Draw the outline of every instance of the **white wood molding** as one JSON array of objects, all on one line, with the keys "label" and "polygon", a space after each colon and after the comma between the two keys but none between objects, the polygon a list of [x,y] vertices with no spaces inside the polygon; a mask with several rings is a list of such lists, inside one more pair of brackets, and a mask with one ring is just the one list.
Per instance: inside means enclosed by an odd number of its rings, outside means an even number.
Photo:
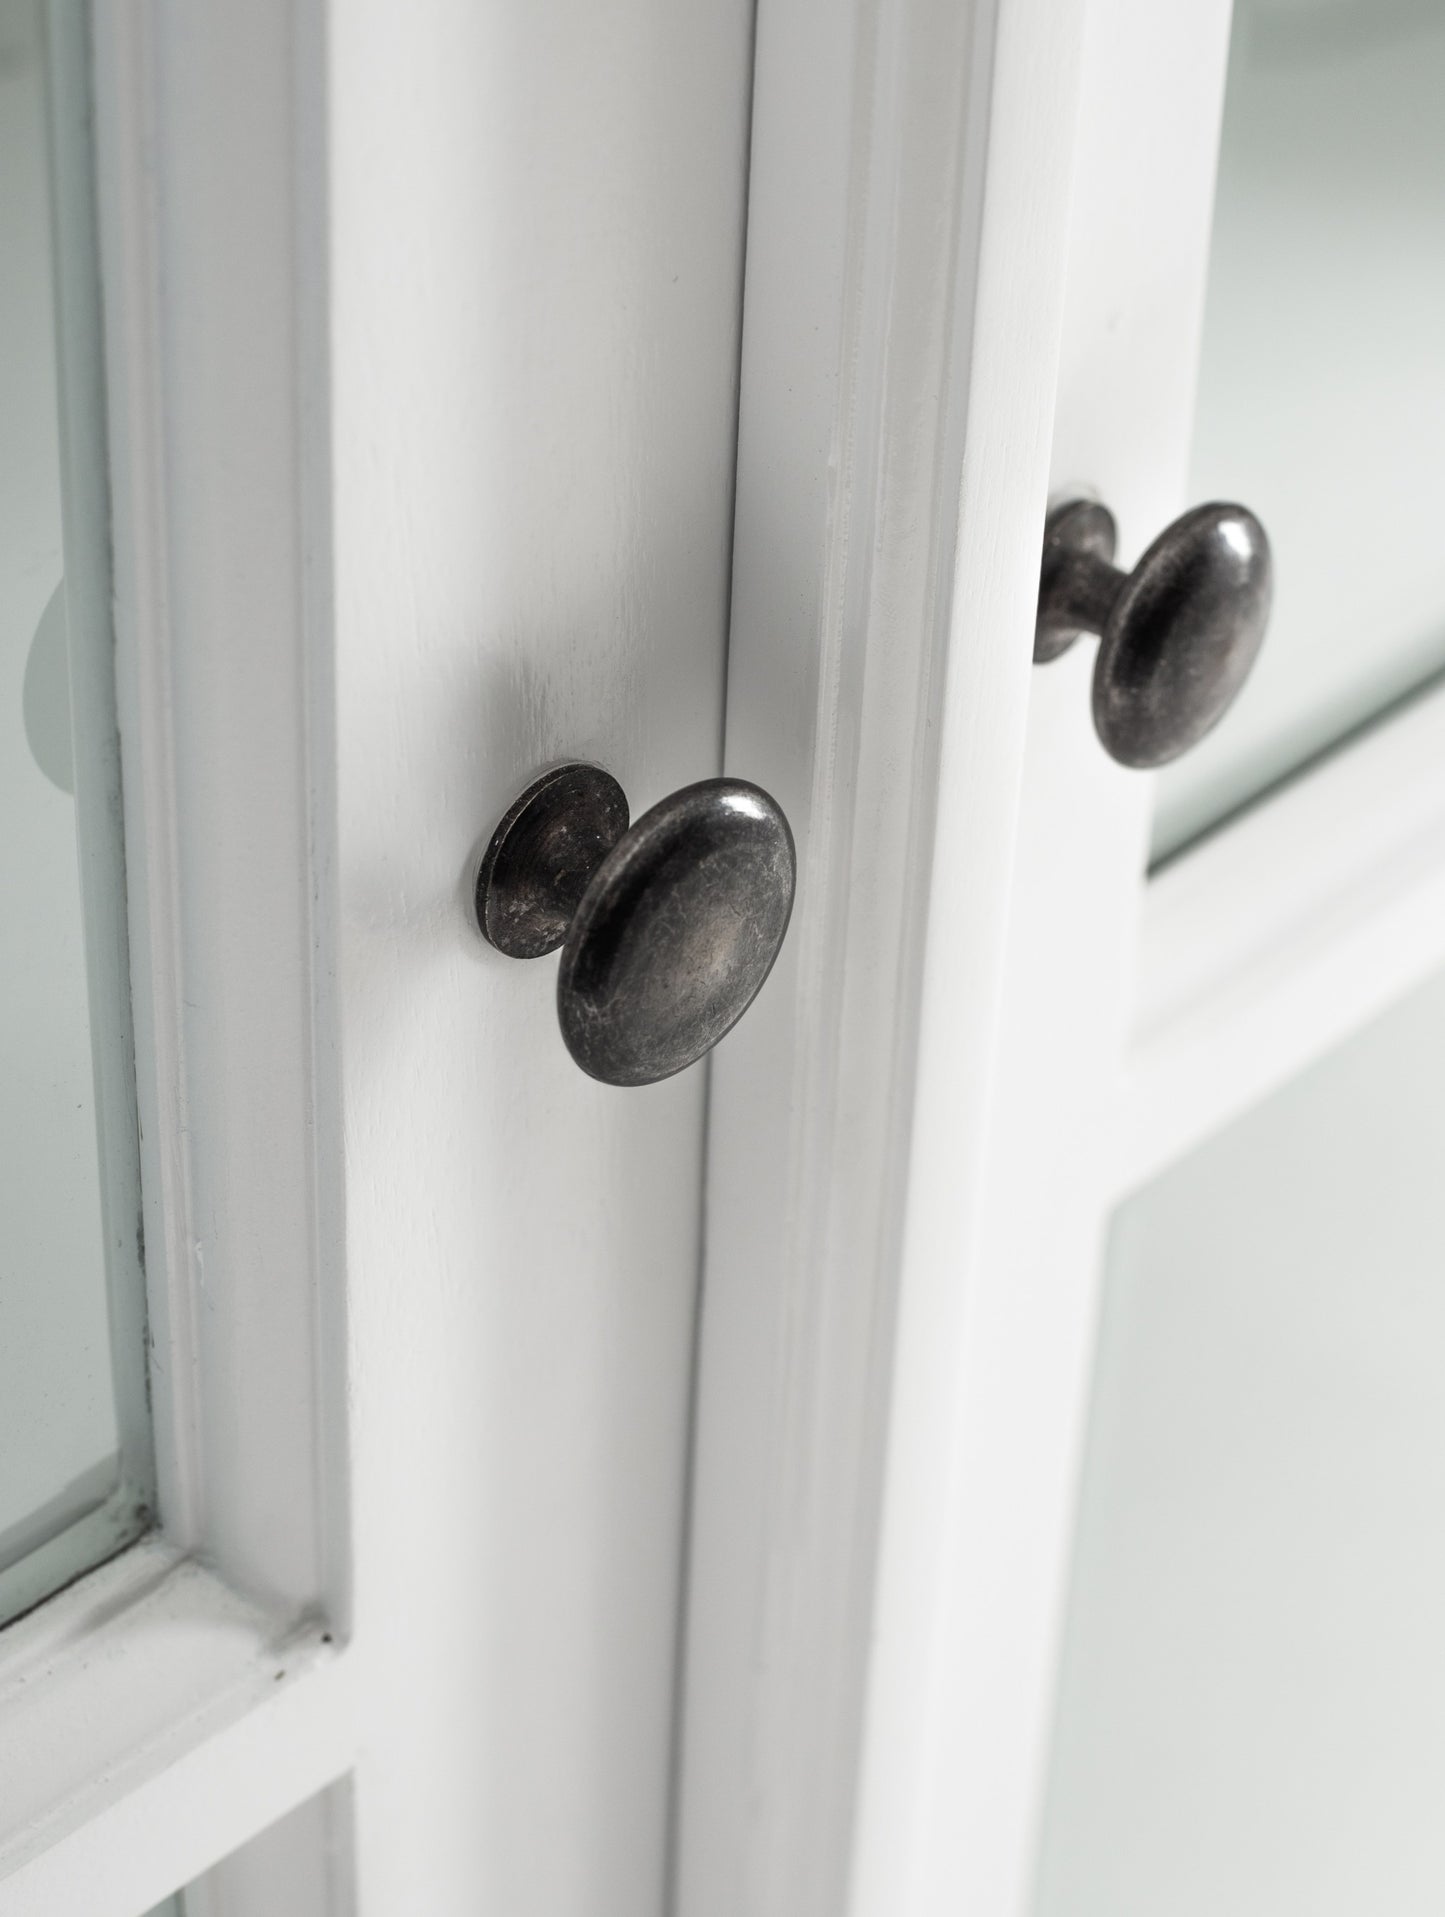
[{"label": "white wood molding", "polygon": [[[0,1642],[0,1904],[6,1917],[74,1910],[131,1917],[330,1784],[354,1762],[350,1682],[337,1651],[348,1615],[346,1441],[340,1226],[341,1136],[327,890],[335,872],[334,713],[324,678],[333,640],[315,561],[325,573],[326,418],[296,400],[303,364],[324,390],[324,260],[299,243],[322,217],[324,110],[318,15],[287,0],[202,14],[170,0],[140,0],[133,8],[90,8],[126,886],[142,1160],[149,1350],[160,1531],[11,1627]],[[349,1897],[347,1861],[326,1851],[287,1917],[322,1917]],[[240,1894],[229,1911],[261,1915],[266,1902]]]},{"label": "white wood molding", "polygon": [[[687,1917],[817,1917],[919,1910],[912,1789],[927,1708],[904,1614],[929,1588],[914,1519],[929,1529],[945,1379],[912,1338],[943,1358],[983,1163],[1026,710],[1063,276],[1080,8],[1019,0],[965,9],[912,0],[778,3],[760,10],[756,73],[727,743],[728,764],[779,792],[803,849],[797,918],[773,982],[715,1063],[677,1862],[677,1908]],[[912,1169],[907,1263],[897,1248],[910,1126],[929,1163]],[[912,1070],[926,929],[924,1076],[915,1104]],[[897,1353],[893,1330],[902,1292],[909,1324]],[[886,1478],[887,1538],[879,1558],[879,1495]]]},{"label": "white wood molding", "polygon": [[[893,1616],[879,1618],[900,1675],[897,1754],[891,1764],[891,1845],[877,1852],[874,1911],[919,1913],[975,1911],[1018,1917],[1028,1910],[1048,1769],[1055,1659],[1067,1585],[1078,1462],[1092,1360],[1101,1244],[1110,1198],[1105,1176],[1111,1091],[1129,1024],[1150,799],[1150,781],[1110,762],[1094,734],[1089,703],[1092,645],[1031,674],[1028,730],[997,1026],[996,1069],[979,1172],[964,1191],[951,1145],[962,1081],[948,993],[949,959],[971,935],[962,871],[950,860],[957,915],[939,928],[932,1025],[925,1018],[902,1292],[908,1323],[895,1369],[896,1418],[909,1437],[889,1461],[900,1532],[879,1553],[898,1584]],[[1088,0],[1084,32],[1051,470],[1053,492],[1087,486],[1115,509],[1126,563],[1183,504],[1228,28],[1228,0],[1157,10],[1121,0]]]},{"label": "white wood molding", "polygon": [[1113,1186],[1121,1195],[1137,1187],[1356,1030],[1445,962],[1445,692],[1438,688],[1416,699],[1163,868],[1147,887],[1140,950],[1138,1003],[1122,1093]]},{"label": "white wood molding", "polygon": [[167,1545],[148,1541],[89,1576],[5,1632],[0,1651],[0,1917],[136,1916],[340,1776],[353,1761],[351,1684],[346,1659],[319,1622],[293,1620],[248,1601]]},{"label": "white wood molding", "polygon": [[356,1581],[355,1651],[366,1660],[355,1789],[359,1880],[368,1917],[428,1911],[653,1917],[662,1912],[702,1185],[705,1072],[625,1091],[589,1080],[567,1055],[556,1026],[556,957],[520,964],[483,944],[469,918],[476,862],[498,818],[541,763],[564,756],[600,760],[621,780],[634,811],[720,768],[746,177],[751,7],[635,0],[475,5],[450,0],[351,0],[329,9],[338,711]]},{"label": "white wood molding", "polygon": [[[269,1601],[298,1610],[341,1603],[345,1584],[340,1236],[319,1230],[318,1193],[340,1180],[341,1122],[331,1078],[320,1096],[318,1055],[335,1050],[329,955],[319,951],[310,870],[323,893],[334,868],[333,711],[316,703],[312,655],[333,645],[306,593],[304,537],[316,516],[302,481],[317,468],[302,442],[319,423],[297,405],[303,310],[324,297],[323,266],[301,253],[297,220],[321,185],[300,171],[296,120],[322,117],[318,75],[296,57],[297,8],[283,0],[212,15],[157,0],[127,10],[96,8],[94,68],[115,551],[115,614],[160,1508],[167,1536]],[[319,94],[298,101],[298,68]]]}]

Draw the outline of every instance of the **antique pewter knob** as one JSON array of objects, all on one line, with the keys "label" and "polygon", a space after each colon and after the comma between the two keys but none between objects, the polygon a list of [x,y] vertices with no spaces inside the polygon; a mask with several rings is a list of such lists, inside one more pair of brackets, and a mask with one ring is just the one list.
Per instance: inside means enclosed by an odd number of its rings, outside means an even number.
[{"label": "antique pewter knob", "polygon": [[1149,768],[1168,763],[1199,741],[1222,716],[1241,688],[1261,646],[1270,607],[1272,566],[1268,539],[1258,519],[1242,506],[1218,502],[1193,508],[1165,528],[1128,575],[1112,565],[1117,533],[1112,513],[1097,502],[1075,499],[1055,507],[1046,521],[1034,662],[1046,663],[1064,652],[1083,631],[1102,635],[1093,677],[1092,706],[1096,731],[1109,754],[1128,767]]},{"label": "antique pewter knob", "polygon": [[675,792],[630,825],[627,799],[617,781],[599,766],[574,761],[545,772],[524,790],[497,826],[479,867],[475,892],[477,924],[491,944],[510,957],[534,958],[562,946],[556,1001],[563,1039],[576,1062],[593,1077],[616,1086],[650,1084],[688,1067],[716,1045],[748,1008],[768,976],[787,929],[796,881],[792,834],[781,808],[766,792],[742,780],[711,779]]}]

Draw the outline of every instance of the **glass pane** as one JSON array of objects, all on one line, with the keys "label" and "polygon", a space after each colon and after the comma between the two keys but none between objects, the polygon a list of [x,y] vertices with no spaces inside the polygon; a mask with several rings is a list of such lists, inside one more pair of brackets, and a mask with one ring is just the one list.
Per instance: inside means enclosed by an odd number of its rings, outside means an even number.
[{"label": "glass pane", "polygon": [[1214,225],[1190,498],[1237,497],[1259,513],[1271,535],[1277,568],[1272,627],[1251,683],[1218,731],[1161,777],[1154,850],[1165,854],[1445,666],[1445,185],[1445,8],[1436,0],[1236,0]]},{"label": "glass pane", "polygon": [[[0,819],[0,1362],[0,1623],[132,1538],[144,1523],[151,1471],[145,1423],[137,1161],[124,948],[118,761],[108,599],[96,264],[84,137],[85,81],[79,5],[52,10],[53,62],[36,0],[0,0],[0,338]],[[47,113],[47,71],[55,72],[54,115]]]},{"label": "glass pane", "polygon": [[1109,1251],[1035,1917],[1424,1917],[1445,1910],[1445,1148],[1445,978],[1419,992],[1135,1196],[1118,1213]]},{"label": "glass pane", "polygon": [[281,1917],[351,1906],[351,1899],[339,1890],[351,1841],[347,1786],[343,1784],[303,1802],[150,1911],[144,1917],[187,1917],[187,1912],[264,1911]]}]

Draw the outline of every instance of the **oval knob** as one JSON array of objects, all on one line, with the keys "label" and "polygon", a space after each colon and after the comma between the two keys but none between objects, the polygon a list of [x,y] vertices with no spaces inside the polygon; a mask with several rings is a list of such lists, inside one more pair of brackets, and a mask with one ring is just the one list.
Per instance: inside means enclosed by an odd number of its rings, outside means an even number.
[{"label": "oval knob", "polygon": [[786,816],[768,793],[742,780],[712,779],[678,790],[629,826],[628,802],[619,783],[601,767],[574,761],[544,773],[524,790],[497,826],[477,871],[477,924],[491,944],[511,957],[532,958],[563,946],[557,984],[558,1019],[568,1051],[585,1072],[607,1084],[640,1086],[669,1077],[704,1056],[737,1022],[763,986],[786,934],[795,887],[795,851]]},{"label": "oval knob", "polygon": [[1270,606],[1272,565],[1268,538],[1258,518],[1239,504],[1212,503],[1193,508],[1164,529],[1128,575],[1112,565],[1117,534],[1112,513],[1092,500],[1071,500],[1051,510],[1046,523],[1034,660],[1042,664],[1062,654],[1084,630],[1102,637],[1093,677],[1093,719],[1100,739],[1113,758],[1135,769],[1164,765],[1198,742],[1223,715],[1241,688],[1262,644]]}]

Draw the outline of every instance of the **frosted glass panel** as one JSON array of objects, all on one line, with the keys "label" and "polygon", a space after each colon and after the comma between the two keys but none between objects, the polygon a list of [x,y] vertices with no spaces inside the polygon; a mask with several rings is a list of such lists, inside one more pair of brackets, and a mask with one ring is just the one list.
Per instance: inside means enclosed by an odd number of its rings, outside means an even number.
[{"label": "frosted glass panel", "polygon": [[1211,257],[1190,498],[1240,498],[1262,517],[1275,547],[1276,599],[1271,631],[1251,682],[1219,730],[1160,778],[1155,853],[1165,854],[1445,666],[1445,9],[1437,0],[1236,0]]},{"label": "frosted glass panel", "polygon": [[1046,1917],[1440,1917],[1445,1894],[1445,978],[1418,993],[1134,1197],[1118,1214],[1110,1244],[1035,1913]]},{"label": "frosted glass panel", "polygon": [[[54,5],[49,59],[36,0],[0,0],[0,570],[0,1110],[0,1623],[133,1537],[144,1522],[150,1467],[144,1408],[138,1193],[124,945],[118,773],[108,596],[95,253],[89,212],[81,6]],[[58,165],[49,164],[46,72],[57,74],[54,126]]]}]

